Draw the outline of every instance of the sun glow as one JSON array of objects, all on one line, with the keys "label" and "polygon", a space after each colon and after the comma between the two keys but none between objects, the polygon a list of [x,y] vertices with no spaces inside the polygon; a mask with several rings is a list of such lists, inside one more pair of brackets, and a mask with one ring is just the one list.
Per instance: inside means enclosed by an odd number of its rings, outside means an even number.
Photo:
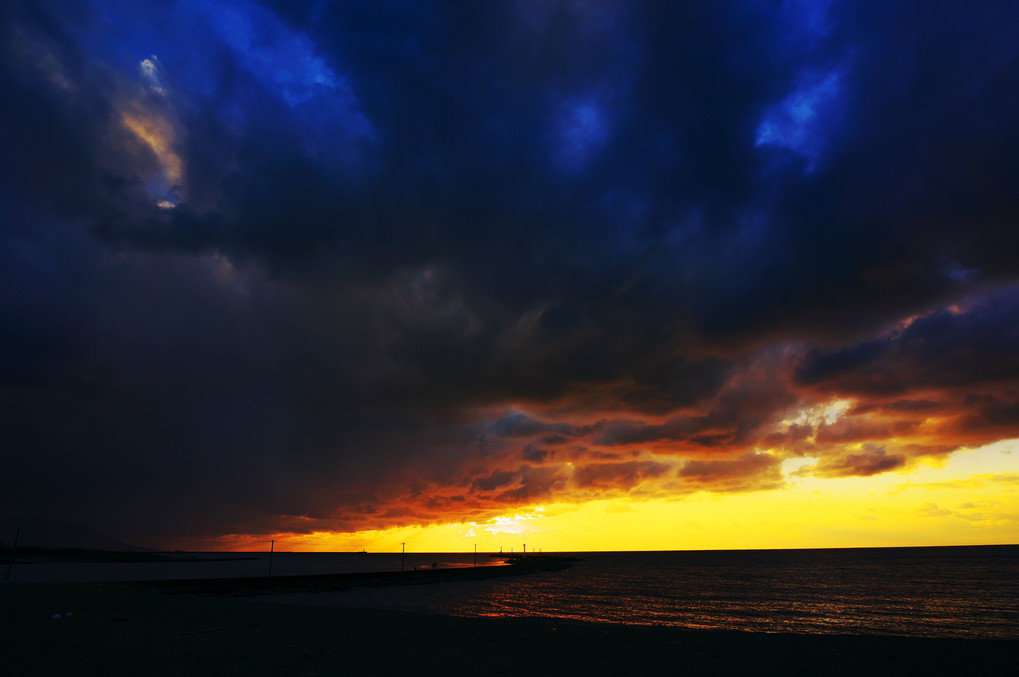
[{"label": "sun glow", "polygon": [[792,415],[782,420],[779,425],[783,430],[795,425],[808,425],[815,428],[821,424],[832,425],[842,418],[855,402],[850,399],[835,399],[830,401],[799,409]]},{"label": "sun glow", "polygon": [[786,482],[782,489],[726,493],[699,492],[676,497],[645,500],[625,497],[574,504],[566,502],[533,506],[484,520],[344,533],[279,534],[259,537],[229,537],[205,547],[239,550],[259,549],[273,537],[279,549],[307,551],[379,551],[470,552],[476,544],[479,552],[521,551],[526,542],[528,550],[563,551],[727,549],[951,545],[1019,542],[1019,440],[1007,440],[975,449],[960,449],[939,467],[921,463],[904,472],[890,472],[868,477],[818,477],[796,472],[812,464],[813,458],[792,458],[782,463]]},{"label": "sun glow", "polygon": [[524,535],[540,529],[536,526],[527,523],[537,520],[543,519],[545,507],[541,506],[535,506],[532,513],[516,513],[511,516],[498,516],[491,519],[480,527],[495,536],[503,534],[510,535]]}]

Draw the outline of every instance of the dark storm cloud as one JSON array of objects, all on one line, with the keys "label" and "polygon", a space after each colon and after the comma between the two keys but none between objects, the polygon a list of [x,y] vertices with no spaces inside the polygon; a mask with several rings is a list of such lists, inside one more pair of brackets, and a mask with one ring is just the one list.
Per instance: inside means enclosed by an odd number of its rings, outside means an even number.
[{"label": "dark storm cloud", "polygon": [[475,479],[471,486],[484,491],[489,491],[508,484],[518,478],[514,473],[502,471],[494,473],[486,477]]},{"label": "dark storm cloud", "polygon": [[[679,475],[702,487],[779,486],[777,465],[754,450],[780,442],[800,454],[814,431],[832,457],[827,474],[872,474],[937,443],[846,457],[840,445],[908,435],[938,406],[959,414],[943,432],[957,445],[1016,433],[1016,275],[1019,155],[1019,21],[1006,3],[969,7],[927,2],[643,3],[259,3],[247,1],[139,3],[112,0],[89,3],[9,2],[2,7],[0,214],[0,386],[4,439],[17,486],[6,492],[0,510],[78,513],[131,539],[264,530],[388,526],[542,498],[578,483],[626,489],[646,476],[633,445],[672,455],[696,454]],[[858,399],[847,421],[778,425],[791,410],[840,397]],[[561,453],[575,459],[576,476],[555,465]]]},{"label": "dark storm cloud", "polygon": [[883,446],[866,444],[859,452],[848,452],[841,455],[826,458],[815,467],[810,469],[812,474],[831,477],[850,476],[868,476],[902,467],[906,462],[906,458],[900,455],[888,454]]},{"label": "dark storm cloud", "polygon": [[753,446],[776,413],[795,404],[797,399],[780,376],[780,367],[773,356],[764,356],[755,363],[740,365],[736,374],[719,393],[709,392],[712,398],[704,397],[700,411],[676,415],[660,423],[647,423],[643,421],[622,418],[607,422],[598,428],[597,444],[607,446],[619,446],[664,442],[676,450],[696,450],[706,448],[714,448],[734,450]]},{"label": "dark storm cloud", "polygon": [[659,478],[668,474],[674,469],[671,464],[652,461],[632,461],[623,463],[592,463],[577,468],[573,474],[572,481],[578,487],[586,489],[591,488],[616,488],[624,491],[636,486],[645,480]]},{"label": "dark storm cloud", "polygon": [[779,487],[782,483],[782,476],[779,470],[781,459],[764,454],[759,454],[750,452],[734,459],[724,460],[690,460],[679,471],[679,476],[694,484],[706,485],[722,491],[744,491]]},{"label": "dark storm cloud", "polygon": [[[949,389],[1012,385],[1019,381],[1019,353],[1014,349],[1019,343],[1019,288],[1013,285],[915,319],[905,327],[889,335],[835,351],[812,350],[796,371],[797,382],[806,385],[837,384],[839,391],[864,395],[897,395],[924,387]],[[906,411],[911,408],[898,403],[895,408]]]},{"label": "dark storm cloud", "polygon": [[564,440],[581,433],[585,432],[584,428],[561,423],[548,423],[540,421],[519,412],[514,412],[491,423],[488,427],[490,434],[499,437],[529,437],[553,434]]},{"label": "dark storm cloud", "polygon": [[945,411],[949,409],[946,403],[928,400],[894,400],[896,401],[881,403],[862,403],[853,407],[852,413],[857,414],[864,414],[879,410],[890,411],[913,412],[930,412]]}]

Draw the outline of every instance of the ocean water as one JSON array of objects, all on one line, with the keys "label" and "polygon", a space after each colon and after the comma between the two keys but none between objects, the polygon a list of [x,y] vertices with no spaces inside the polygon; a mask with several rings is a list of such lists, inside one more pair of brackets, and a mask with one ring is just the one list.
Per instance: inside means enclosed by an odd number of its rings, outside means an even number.
[{"label": "ocean water", "polygon": [[[446,615],[481,617],[528,617],[691,628],[820,634],[854,634],[1019,639],[1019,546],[738,551],[580,553],[564,555],[581,559],[567,570],[478,580],[269,596],[285,602],[394,609]],[[190,561],[139,563],[53,563],[17,564],[13,581],[99,581],[266,576],[269,564],[266,553],[194,554]],[[367,572],[474,566],[474,554],[427,554],[275,553],[272,563],[273,575]],[[501,560],[478,554],[478,565],[498,564]]]},{"label": "ocean water", "polygon": [[819,634],[864,634],[936,637],[1019,639],[1019,546],[846,549],[758,551],[579,553],[581,561],[565,571],[433,585],[348,590],[317,599],[309,595],[305,602],[408,610],[447,615],[493,617],[539,617],[643,625],[662,625],[688,628]]},{"label": "ocean water", "polygon": [[[248,553],[180,552],[165,554],[167,561],[127,562],[91,562],[33,561],[26,557],[20,557],[12,573],[12,581],[31,583],[54,582],[103,582],[254,577],[345,573],[368,573],[435,568],[461,568],[474,566],[474,553],[366,553],[303,553],[277,552],[271,556],[266,552]],[[479,553],[476,559],[478,566],[496,566],[504,564],[504,560]],[[6,566],[0,564],[0,581],[6,575]]]},{"label": "ocean water", "polygon": [[587,553],[573,570],[524,581],[507,581],[484,596],[450,606],[449,612],[483,616],[536,615],[631,624],[660,624],[686,627],[776,632],[885,634],[890,635],[1019,638],[1019,547],[975,548],[921,548],[634,553]]}]

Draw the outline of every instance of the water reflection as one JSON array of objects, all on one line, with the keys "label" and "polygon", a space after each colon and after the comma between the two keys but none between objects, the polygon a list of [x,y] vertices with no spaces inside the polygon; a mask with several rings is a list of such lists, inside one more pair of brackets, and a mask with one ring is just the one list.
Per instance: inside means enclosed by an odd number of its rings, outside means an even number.
[{"label": "water reflection", "polygon": [[841,633],[949,637],[978,637],[1019,638],[1019,548],[939,548],[829,551],[697,553],[603,553],[586,555],[574,569],[458,586],[423,607],[431,612],[457,615],[495,617],[537,616],[600,622],[766,632]]}]

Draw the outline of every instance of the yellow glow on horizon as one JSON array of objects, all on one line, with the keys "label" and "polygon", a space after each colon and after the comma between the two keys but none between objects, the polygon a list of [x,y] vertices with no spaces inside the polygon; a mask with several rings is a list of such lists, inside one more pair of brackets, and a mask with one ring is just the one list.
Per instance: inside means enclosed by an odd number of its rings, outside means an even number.
[{"label": "yellow glow on horizon", "polygon": [[521,551],[526,542],[528,551],[675,550],[953,545],[1019,543],[1019,440],[1007,440],[976,449],[959,449],[940,464],[917,464],[907,470],[866,477],[824,478],[794,474],[795,469],[809,465],[813,459],[790,459],[785,462],[786,486],[782,489],[741,493],[694,493],[670,499],[639,500],[626,498],[533,506],[480,522],[404,527],[374,531],[276,536],[278,550],[399,552],[404,542],[408,552],[471,552],[477,543],[478,552]]}]

